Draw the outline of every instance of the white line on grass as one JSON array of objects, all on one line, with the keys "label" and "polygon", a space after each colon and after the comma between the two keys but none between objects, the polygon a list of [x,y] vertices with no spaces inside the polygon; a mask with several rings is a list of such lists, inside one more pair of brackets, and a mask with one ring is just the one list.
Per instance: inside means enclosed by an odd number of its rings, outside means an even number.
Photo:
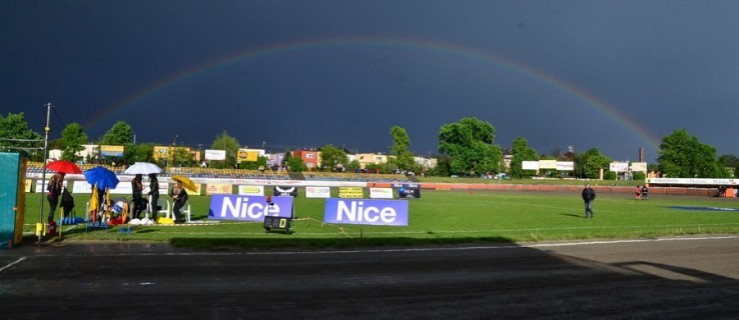
[{"label": "white line on grass", "polygon": [[[620,229],[624,228],[637,229],[689,227],[714,226],[728,226],[739,225],[739,223],[729,223],[727,224],[698,224],[676,225],[648,225],[626,226],[593,226],[571,227],[547,228],[501,229],[477,230],[449,230],[409,231],[387,232],[371,232],[365,231],[365,234],[399,235],[408,234],[428,234],[451,233],[502,233],[519,232],[542,231],[580,230],[591,229]],[[191,235],[264,235],[264,232],[176,232],[176,234]],[[305,235],[333,235],[337,232],[306,232],[294,231],[297,233]],[[354,232],[352,229],[347,231]]]}]

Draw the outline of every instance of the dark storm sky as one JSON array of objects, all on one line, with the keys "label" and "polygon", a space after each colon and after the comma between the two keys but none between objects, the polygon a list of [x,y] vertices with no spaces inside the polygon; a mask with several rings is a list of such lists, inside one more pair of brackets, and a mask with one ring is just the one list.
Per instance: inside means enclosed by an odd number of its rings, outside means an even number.
[{"label": "dark storm sky", "polygon": [[660,138],[682,128],[722,154],[739,154],[737,117],[739,113],[739,1],[490,1],[404,0],[382,1],[321,0],[305,1],[0,1],[0,113],[24,113],[32,128],[41,134],[44,125],[47,101],[53,103],[51,138],[58,138],[65,125],[77,121],[94,141],[122,119],[133,127],[137,141],[209,147],[216,135],[225,130],[243,145],[281,152],[287,148],[318,147],[327,143],[363,152],[387,152],[392,139],[388,132],[394,124],[408,130],[412,151],[422,156],[437,151],[439,127],[471,116],[490,123],[496,128],[496,143],[507,149],[515,137],[524,137],[540,154],[573,146],[578,153],[595,147],[616,160],[636,160],[639,147],[646,147],[648,160],[654,160]]}]

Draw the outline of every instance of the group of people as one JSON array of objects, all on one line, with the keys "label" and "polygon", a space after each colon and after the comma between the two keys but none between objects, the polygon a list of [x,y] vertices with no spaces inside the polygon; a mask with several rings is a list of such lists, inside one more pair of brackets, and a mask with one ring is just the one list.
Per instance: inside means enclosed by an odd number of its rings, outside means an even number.
[{"label": "group of people", "polygon": [[[142,174],[136,174],[132,182],[132,194],[134,204],[132,214],[132,219],[140,219],[142,213],[146,208],[147,203],[143,198],[142,194],[144,189],[142,179],[143,178]],[[188,195],[181,182],[177,181],[170,195],[174,199],[173,211],[175,218],[175,223],[184,223],[185,221],[181,211],[188,200]],[[157,214],[160,208],[158,207],[159,191],[159,183],[156,174],[149,174],[149,183],[148,202],[151,203],[153,208],[150,212],[152,215],[152,220],[157,221]]]},{"label": "group of people", "polygon": [[636,185],[635,195],[635,199],[640,200],[647,200],[649,191],[647,186],[645,184],[644,186],[638,185],[637,187]]},{"label": "group of people", "polygon": [[[592,206],[594,201],[596,197],[596,193],[594,189],[589,185],[591,184],[586,184],[582,192],[582,198],[585,204],[585,218],[592,218],[593,216]],[[647,200],[649,191],[646,185],[642,186],[640,185],[636,187],[635,195],[635,199]]]},{"label": "group of people", "polygon": [[[151,203],[150,212],[152,216],[152,220],[156,221],[158,212],[160,208],[157,206],[159,197],[159,182],[156,174],[153,173],[148,175],[149,179],[149,186],[148,199],[143,199],[143,174],[138,174],[131,180],[133,203],[131,214],[131,219],[141,219],[143,213],[147,208],[147,203]],[[47,186],[47,200],[50,206],[48,217],[48,224],[53,223],[56,210],[59,205],[59,200],[63,192],[67,192],[64,188],[63,184],[65,173],[61,172],[53,175],[49,180]],[[178,181],[172,191],[171,195],[174,201],[173,211],[175,218],[175,223],[183,223],[185,220],[181,211],[188,200],[188,195],[181,183]],[[103,192],[98,192],[99,196],[103,196]]]}]

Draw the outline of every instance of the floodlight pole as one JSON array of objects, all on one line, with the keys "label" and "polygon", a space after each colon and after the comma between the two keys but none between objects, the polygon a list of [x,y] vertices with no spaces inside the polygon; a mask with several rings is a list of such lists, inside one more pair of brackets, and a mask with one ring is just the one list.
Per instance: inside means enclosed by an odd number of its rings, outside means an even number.
[{"label": "floodlight pole", "polygon": [[[47,111],[46,124],[44,128],[45,133],[44,146],[43,152],[44,152],[43,158],[42,169],[42,182],[41,187],[45,186],[46,180],[46,174],[47,170],[46,165],[48,153],[48,140],[50,129],[50,113],[52,105],[50,102],[45,105],[47,107]],[[44,198],[43,194],[44,190],[40,190],[41,195],[40,198],[40,202],[39,223],[37,224],[38,242],[39,244],[42,240],[43,226]]]}]

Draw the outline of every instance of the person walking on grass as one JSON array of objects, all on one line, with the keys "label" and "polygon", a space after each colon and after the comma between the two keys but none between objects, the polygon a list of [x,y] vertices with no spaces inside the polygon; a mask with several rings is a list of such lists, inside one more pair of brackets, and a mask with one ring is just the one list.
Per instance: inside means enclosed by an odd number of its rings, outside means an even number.
[{"label": "person walking on grass", "polygon": [[582,197],[584,201],[585,207],[585,218],[593,218],[592,204],[596,197],[596,194],[593,188],[588,184],[586,184],[584,189],[582,191]]}]

